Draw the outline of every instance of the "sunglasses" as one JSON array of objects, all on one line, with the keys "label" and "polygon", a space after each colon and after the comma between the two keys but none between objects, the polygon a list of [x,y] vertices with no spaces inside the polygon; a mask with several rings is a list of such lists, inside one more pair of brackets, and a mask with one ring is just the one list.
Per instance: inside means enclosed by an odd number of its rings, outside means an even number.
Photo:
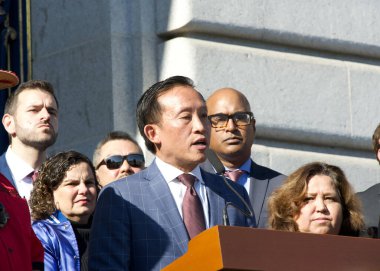
[{"label": "sunglasses", "polygon": [[96,168],[97,169],[102,165],[106,165],[107,168],[111,170],[118,169],[122,166],[122,165],[125,160],[131,167],[135,167],[140,168],[144,167],[145,160],[143,155],[141,154],[129,154],[124,156],[120,155],[114,155],[106,158],[99,163]]}]

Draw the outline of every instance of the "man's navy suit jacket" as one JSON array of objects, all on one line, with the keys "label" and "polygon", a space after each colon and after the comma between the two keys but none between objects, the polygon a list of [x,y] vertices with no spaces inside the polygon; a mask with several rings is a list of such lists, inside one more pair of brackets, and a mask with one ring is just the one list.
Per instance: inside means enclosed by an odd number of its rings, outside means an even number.
[{"label": "man's navy suit jacket", "polygon": [[[286,178],[286,176],[278,172],[266,167],[257,164],[251,160],[251,167],[249,175],[250,177],[250,187],[249,196],[255,215],[258,228],[268,228],[268,208],[267,204],[268,198],[274,190],[282,184]],[[201,168],[209,172],[215,172],[215,170],[207,159],[206,162],[202,163]]]},{"label": "man's navy suit jacket", "polygon": [[[116,181],[103,188],[100,194],[93,221],[90,237],[89,262],[90,270],[159,270],[168,265],[187,251],[189,239],[186,229],[168,185],[154,161],[148,168],[138,173]],[[233,192],[231,192],[221,177],[201,170],[207,193],[209,208],[209,226],[222,225],[222,213],[226,202],[231,202],[241,209],[245,209],[244,205]],[[228,211],[230,225],[255,227],[255,218],[248,218],[235,208],[229,206]],[[248,194],[243,187],[230,181],[230,184],[249,202]]]}]

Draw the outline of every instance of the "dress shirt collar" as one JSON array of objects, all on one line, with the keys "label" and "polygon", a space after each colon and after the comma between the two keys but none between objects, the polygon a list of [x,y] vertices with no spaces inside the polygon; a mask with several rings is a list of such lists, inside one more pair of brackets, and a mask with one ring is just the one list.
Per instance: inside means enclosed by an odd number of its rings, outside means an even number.
[{"label": "dress shirt collar", "polygon": [[[245,161],[241,167],[239,167],[239,169],[244,171],[248,174],[250,174],[251,167],[251,163],[252,163],[251,159],[249,158],[246,162]],[[234,171],[234,169],[232,169],[225,167],[226,171],[229,170]]]},{"label": "dress shirt collar", "polygon": [[[167,183],[168,183],[177,179],[176,178],[180,175],[184,173],[184,172],[173,166],[161,160],[160,158],[156,157],[155,160],[157,166],[164,178]],[[202,184],[204,184],[201,173],[199,165],[198,165],[188,174],[191,174],[195,176]]]},{"label": "dress shirt collar", "polygon": [[14,180],[16,181],[20,181],[27,177],[30,173],[34,171],[34,169],[15,153],[13,151],[10,146],[9,146],[6,152],[5,157],[11,173]]}]

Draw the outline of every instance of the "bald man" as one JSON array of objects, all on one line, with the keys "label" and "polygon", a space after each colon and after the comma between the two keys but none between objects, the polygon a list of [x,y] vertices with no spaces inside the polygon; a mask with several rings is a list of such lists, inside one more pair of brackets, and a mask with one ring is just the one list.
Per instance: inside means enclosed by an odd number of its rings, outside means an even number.
[{"label": "bald man", "polygon": [[[210,147],[217,155],[225,167],[227,174],[233,180],[245,187],[249,195],[253,207],[259,229],[267,227],[267,221],[268,217],[267,210],[267,199],[274,189],[278,187],[286,177],[280,173],[266,167],[256,164],[251,158],[251,148],[254,142],[255,130],[255,120],[249,103],[246,97],[240,92],[231,88],[223,88],[214,92],[207,100],[208,116],[211,123],[211,134]],[[214,169],[207,163],[203,166],[210,171]]]}]

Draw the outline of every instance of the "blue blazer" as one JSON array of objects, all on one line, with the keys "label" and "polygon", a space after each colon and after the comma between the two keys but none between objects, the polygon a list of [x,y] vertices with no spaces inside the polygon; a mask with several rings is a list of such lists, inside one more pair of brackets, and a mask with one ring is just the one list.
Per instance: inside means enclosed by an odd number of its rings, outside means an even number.
[{"label": "blue blazer", "polygon": [[0,157],[0,171],[3,175],[4,176],[11,182],[14,187],[16,187],[13,179],[12,176],[9,166],[7,163],[5,156],[6,151]]},{"label": "blue blazer", "polygon": [[[134,270],[138,271],[149,270],[160,270],[185,253],[187,249],[189,238],[183,222],[167,183],[154,162],[148,168],[138,173],[119,180],[108,185],[102,189],[98,200],[91,231],[90,238],[89,263],[90,270]],[[234,193],[232,193],[219,176],[201,170],[207,193],[209,208],[209,217],[210,227],[217,225],[222,225],[222,212],[226,202],[232,202],[241,209],[245,208],[243,204]],[[255,227],[255,218],[248,218],[231,206],[228,210],[230,225]],[[248,194],[243,187],[230,181],[233,187],[249,202]]]}]

